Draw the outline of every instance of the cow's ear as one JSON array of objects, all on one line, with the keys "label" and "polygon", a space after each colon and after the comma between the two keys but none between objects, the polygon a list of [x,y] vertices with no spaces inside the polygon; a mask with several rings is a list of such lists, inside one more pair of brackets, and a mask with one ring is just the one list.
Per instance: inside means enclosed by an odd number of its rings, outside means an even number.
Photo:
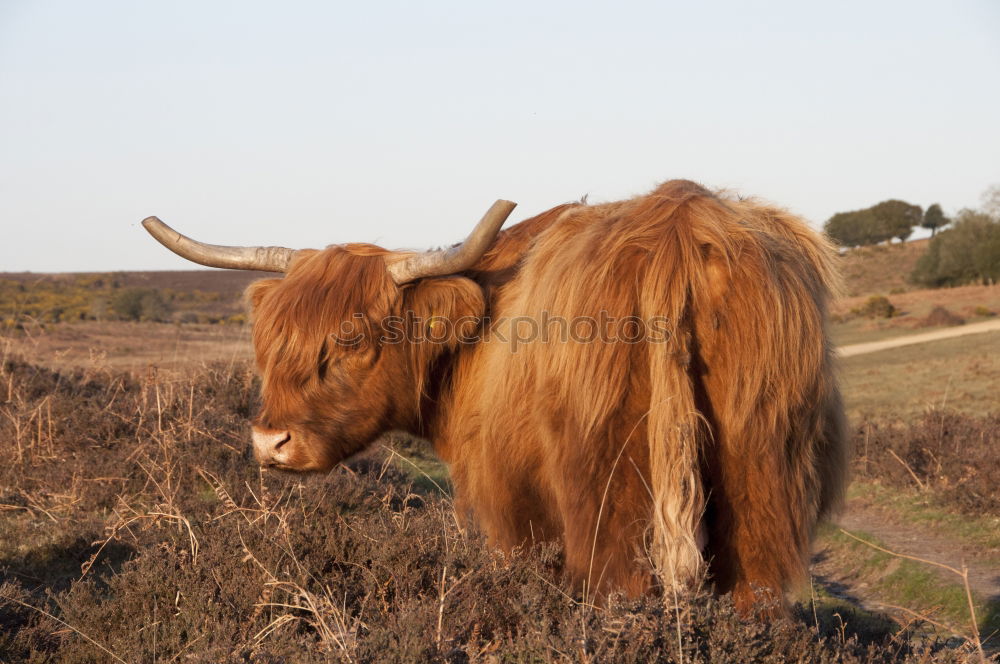
[{"label": "cow's ear", "polygon": [[422,280],[403,290],[404,318],[410,313],[414,325],[420,326],[414,338],[428,340],[434,345],[453,348],[460,344],[473,342],[481,326],[485,310],[485,298],[481,287],[472,280],[462,277],[447,277]]},{"label": "cow's ear", "polygon": [[264,279],[253,282],[249,285],[244,294],[244,303],[252,315],[258,308],[265,295],[281,281],[281,279]]}]

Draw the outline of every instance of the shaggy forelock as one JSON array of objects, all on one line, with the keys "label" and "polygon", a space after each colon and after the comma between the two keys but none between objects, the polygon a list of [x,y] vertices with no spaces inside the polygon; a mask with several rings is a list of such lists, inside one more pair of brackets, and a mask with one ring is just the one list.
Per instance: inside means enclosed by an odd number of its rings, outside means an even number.
[{"label": "shaggy forelock", "polygon": [[299,252],[284,278],[265,280],[251,285],[248,295],[253,321],[253,340],[258,366],[262,379],[266,408],[272,417],[287,417],[303,411],[302,397],[308,392],[309,385],[318,379],[320,366],[336,352],[352,352],[349,348],[338,347],[330,338],[342,330],[342,324],[361,320],[378,321],[390,311],[397,289],[386,270],[384,257],[388,252],[372,245],[356,244],[330,247],[324,250]]}]

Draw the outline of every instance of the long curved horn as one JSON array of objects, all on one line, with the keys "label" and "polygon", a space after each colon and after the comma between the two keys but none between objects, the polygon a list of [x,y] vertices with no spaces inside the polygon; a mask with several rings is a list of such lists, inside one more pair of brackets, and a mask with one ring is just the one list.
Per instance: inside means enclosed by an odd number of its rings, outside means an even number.
[{"label": "long curved horn", "polygon": [[202,243],[187,237],[176,231],[156,217],[152,216],[142,220],[142,225],[154,238],[171,251],[186,259],[205,266],[230,269],[255,270],[274,272],[285,272],[296,250],[280,247],[237,247]]},{"label": "long curved horn", "polygon": [[479,260],[493,242],[503,224],[516,206],[514,202],[498,199],[485,214],[463,243],[450,248],[414,254],[405,259],[390,263],[387,267],[396,284],[403,284],[421,278],[454,274],[466,270]]}]

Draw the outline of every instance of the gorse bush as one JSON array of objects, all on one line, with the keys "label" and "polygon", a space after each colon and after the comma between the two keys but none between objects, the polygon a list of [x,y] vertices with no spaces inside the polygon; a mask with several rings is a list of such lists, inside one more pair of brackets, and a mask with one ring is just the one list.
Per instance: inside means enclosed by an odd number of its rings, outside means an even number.
[{"label": "gorse bush", "polygon": [[879,295],[873,295],[866,300],[865,304],[852,310],[852,314],[869,318],[891,318],[899,312],[887,297]]},{"label": "gorse bush", "polygon": [[973,312],[975,316],[984,317],[992,317],[996,315],[996,313],[988,307],[984,305],[977,305]]},{"label": "gorse bush", "polygon": [[897,626],[858,631],[853,615],[799,607],[792,620],[768,622],[740,618],[729,601],[697,590],[677,604],[657,596],[592,605],[558,578],[559,550],[540,545],[504,556],[472,530],[462,530],[447,493],[417,485],[400,455],[420,454],[418,442],[376,444],[374,451],[325,476],[298,478],[261,472],[246,452],[247,418],[255,409],[256,383],[248,367],[210,368],[187,379],[165,379],[152,373],[141,379],[102,372],[58,374],[18,360],[0,366],[0,501],[7,509],[0,523],[0,661],[9,662],[446,662],[959,662],[963,653],[931,643],[917,648],[896,635]]},{"label": "gorse bush", "polygon": [[170,304],[157,289],[130,288],[115,293],[111,299],[109,307],[121,320],[161,322],[167,320],[172,309]]},{"label": "gorse bush", "polygon": [[8,319],[16,322],[28,318],[43,322],[53,322],[85,320],[91,317],[91,305],[94,295],[87,287],[61,282],[26,284],[16,280],[0,279],[0,318]]}]

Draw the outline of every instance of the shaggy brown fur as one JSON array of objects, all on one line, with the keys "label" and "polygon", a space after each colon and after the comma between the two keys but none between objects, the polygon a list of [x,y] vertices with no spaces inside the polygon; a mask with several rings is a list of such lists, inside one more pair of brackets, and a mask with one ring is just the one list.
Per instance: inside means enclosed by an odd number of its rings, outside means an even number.
[{"label": "shaggy brown fur", "polygon": [[[565,204],[506,230],[472,271],[396,287],[384,268],[387,252],[371,245],[345,245],[301,254],[284,279],[267,280],[251,286],[255,346],[264,386],[259,428],[291,432],[286,469],[324,471],[386,431],[399,428],[428,438],[450,468],[459,504],[499,547],[511,548],[540,539],[561,541],[566,569],[585,594],[598,596],[615,587],[634,595],[649,590],[658,578],[666,588],[679,588],[696,576],[706,561],[718,592],[734,592],[744,610],[755,605],[755,587],[778,598],[803,574],[814,527],[841,499],[847,465],[842,411],[825,324],[827,302],[835,282],[830,247],[801,221],[784,211],[751,201],[721,198],[688,181],[668,181],[646,196],[604,205]],[[525,321],[559,317],[665,318],[669,342],[536,341],[512,348],[510,338]],[[491,336],[478,342],[382,344],[376,337],[381,320],[410,311],[425,321],[433,316],[463,322],[465,333],[476,333],[474,318],[489,316]],[[363,313],[366,339],[350,347],[331,343],[328,336],[358,313]]]}]

